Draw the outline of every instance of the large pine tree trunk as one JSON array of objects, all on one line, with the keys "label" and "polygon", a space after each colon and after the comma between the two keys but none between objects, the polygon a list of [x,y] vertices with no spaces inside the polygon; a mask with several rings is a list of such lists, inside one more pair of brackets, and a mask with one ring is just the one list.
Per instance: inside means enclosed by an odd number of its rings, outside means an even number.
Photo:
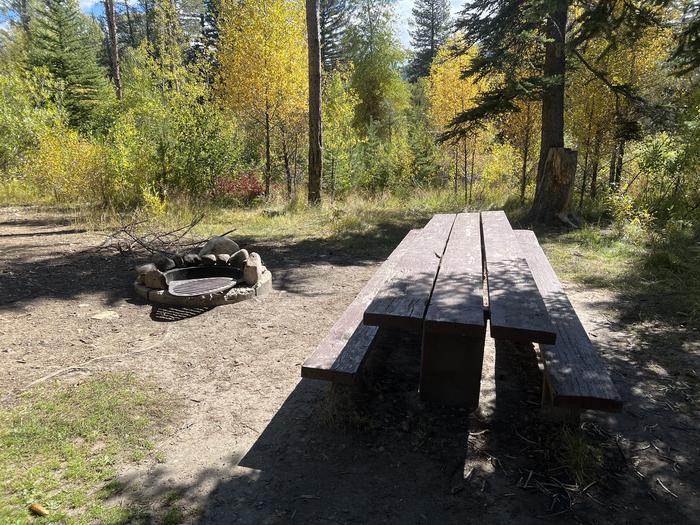
[{"label": "large pine tree trunk", "polygon": [[540,152],[538,166],[538,173],[534,200],[528,219],[533,222],[550,222],[561,212],[550,208],[552,203],[563,200],[568,201],[571,195],[549,195],[550,191],[562,191],[566,188],[571,192],[571,185],[552,184],[547,178],[548,174],[545,168],[550,150],[554,148],[564,148],[564,102],[565,80],[565,35],[567,19],[568,0],[553,0],[552,7],[546,31],[546,35],[549,40],[545,47],[545,58],[543,72],[546,77],[558,79],[544,94],[542,100],[542,122]]},{"label": "large pine tree trunk", "polygon": [[306,16],[308,36],[309,97],[309,150],[308,201],[313,204],[320,204],[321,200],[322,166],[323,161],[321,78],[321,60],[319,26],[319,0],[306,0]]},{"label": "large pine tree trunk", "polygon": [[122,88],[117,34],[116,27],[116,14],[114,0],[104,0],[105,13],[107,20],[108,32],[110,47],[110,59],[111,71],[116,93],[118,99],[122,99]]},{"label": "large pine tree trunk", "polygon": [[570,206],[577,164],[577,151],[565,148],[550,148],[544,167],[540,200],[541,209],[547,212],[539,217],[542,222],[551,222],[557,219],[570,226],[578,226],[574,218],[570,216]]}]

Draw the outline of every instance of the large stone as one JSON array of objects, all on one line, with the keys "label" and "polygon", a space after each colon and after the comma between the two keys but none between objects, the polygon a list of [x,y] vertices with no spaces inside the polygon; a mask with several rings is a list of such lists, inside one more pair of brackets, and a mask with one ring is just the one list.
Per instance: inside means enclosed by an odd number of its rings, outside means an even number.
[{"label": "large stone", "polygon": [[228,262],[229,266],[242,270],[245,266],[245,265],[249,258],[249,252],[245,249],[239,250],[231,256]]},{"label": "large stone", "polygon": [[144,283],[144,275],[149,272],[157,269],[155,265],[151,263],[141,265],[135,268],[137,275],[137,282]]},{"label": "large stone", "polygon": [[212,254],[216,255],[223,254],[231,255],[240,249],[237,243],[227,237],[214,236],[210,239],[200,251],[198,255],[203,256],[208,254]]},{"label": "large stone", "polygon": [[201,264],[201,260],[200,256],[196,253],[189,253],[184,256],[184,262],[185,266],[198,266]]},{"label": "large stone", "polygon": [[250,255],[243,269],[243,276],[244,280],[249,286],[253,286],[257,284],[266,270],[265,266],[262,263],[260,256],[256,252],[250,253]]},{"label": "large stone", "polygon": [[159,271],[164,272],[170,270],[176,267],[175,262],[171,258],[161,255],[154,257],[153,262]]},{"label": "large stone", "polygon": [[211,266],[216,264],[217,260],[217,256],[213,254],[206,254],[201,256],[201,264],[205,266]]},{"label": "large stone", "polygon": [[147,272],[143,274],[143,283],[147,288],[154,289],[160,289],[164,290],[168,288],[165,275],[155,267]]}]

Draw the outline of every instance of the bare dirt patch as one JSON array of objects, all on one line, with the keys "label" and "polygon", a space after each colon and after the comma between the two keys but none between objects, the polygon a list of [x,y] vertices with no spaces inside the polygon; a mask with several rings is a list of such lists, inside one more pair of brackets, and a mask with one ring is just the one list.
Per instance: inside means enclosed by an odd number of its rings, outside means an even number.
[{"label": "bare dirt patch", "polygon": [[[263,299],[207,310],[157,309],[134,299],[131,289],[133,264],[129,259],[95,251],[101,236],[81,231],[62,216],[10,207],[0,212],[0,391],[4,403],[12,403],[16,393],[49,376],[68,379],[103,371],[130,371],[152,382],[185,406],[177,429],[157,444],[157,459],[123,469],[119,479],[126,487],[112,498],[111,503],[140,509],[133,517],[150,513],[158,522],[175,508],[180,521],[192,523],[393,523],[538,522],[542,520],[590,523],[687,523],[697,520],[700,483],[696,445],[698,437],[698,341],[694,332],[679,332],[672,326],[644,326],[630,331],[629,307],[607,291],[571,287],[571,298],[609,367],[626,407],[621,415],[589,414],[573,439],[562,437],[560,426],[543,421],[539,411],[539,374],[532,349],[499,342],[488,346],[481,407],[475,415],[423,405],[416,394],[419,349],[415,341],[398,335],[387,337],[372,360],[366,388],[348,391],[298,379],[300,365],[400,238],[388,238],[384,246],[361,251],[357,238],[349,243],[308,240],[291,243],[242,238],[242,246],[259,252],[274,275],[274,291]],[[567,465],[578,458],[591,465],[579,480]]]}]

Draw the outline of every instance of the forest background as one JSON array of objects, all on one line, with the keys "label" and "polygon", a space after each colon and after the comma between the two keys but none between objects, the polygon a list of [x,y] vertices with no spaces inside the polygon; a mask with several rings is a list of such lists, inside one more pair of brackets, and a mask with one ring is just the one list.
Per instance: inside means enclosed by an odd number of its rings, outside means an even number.
[{"label": "forest background", "polygon": [[[134,213],[158,217],[177,209],[279,207],[289,212],[303,208],[307,163],[307,51],[304,3],[299,0],[138,0],[105,0],[99,14],[85,15],[76,0],[4,0],[0,46],[0,202],[70,205],[112,216]],[[518,25],[497,31],[503,42],[497,50],[474,26],[488,29],[502,5],[484,0],[467,2],[455,21],[445,0],[417,0],[412,11],[410,50],[399,43],[393,5],[385,0],[322,0],[320,14],[323,71],[324,201],[337,207],[351,199],[400,203],[423,201],[438,209],[502,207],[525,210],[533,198],[538,172],[543,97],[547,90],[532,80],[531,71],[540,69],[548,33],[527,20],[528,12],[521,8]],[[564,112],[566,146],[579,151],[571,206],[580,217],[609,220],[638,229],[693,230],[700,211],[700,92],[698,88],[698,6],[692,2],[641,2],[632,14],[626,2],[599,2],[597,11],[566,2],[568,12]],[[495,57],[499,67],[483,63]]]}]

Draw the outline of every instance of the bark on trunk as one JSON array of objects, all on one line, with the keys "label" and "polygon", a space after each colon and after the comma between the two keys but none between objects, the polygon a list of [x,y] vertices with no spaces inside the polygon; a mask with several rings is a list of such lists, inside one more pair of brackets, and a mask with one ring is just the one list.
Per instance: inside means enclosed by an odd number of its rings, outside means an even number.
[{"label": "bark on trunk", "polygon": [[120,101],[122,97],[122,85],[121,81],[117,31],[116,30],[116,14],[114,0],[104,0],[104,5],[107,22],[109,42],[110,44],[110,59],[111,71],[117,97]]},{"label": "bark on trunk", "polygon": [[314,204],[320,204],[321,200],[322,168],[323,158],[322,123],[321,74],[321,61],[319,20],[320,0],[306,0],[306,15],[308,38],[309,95],[309,163],[308,186],[308,202]]},{"label": "bark on trunk", "polygon": [[529,216],[530,222],[545,222],[558,213],[547,207],[557,200],[567,200],[570,195],[548,195],[547,191],[555,191],[565,188],[546,179],[548,174],[544,168],[552,148],[562,149],[564,145],[564,102],[565,80],[565,35],[567,19],[568,0],[553,0],[546,32],[549,41],[545,47],[545,58],[543,70],[545,77],[557,79],[557,82],[546,90],[542,99],[542,121],[541,138],[537,180],[534,200]]},{"label": "bark on trunk", "polygon": [[541,194],[541,208],[543,212],[539,217],[540,222],[553,222],[557,219],[570,226],[578,227],[577,220],[570,215],[570,205],[577,164],[577,151],[565,148],[551,148],[544,167],[543,187]]}]

